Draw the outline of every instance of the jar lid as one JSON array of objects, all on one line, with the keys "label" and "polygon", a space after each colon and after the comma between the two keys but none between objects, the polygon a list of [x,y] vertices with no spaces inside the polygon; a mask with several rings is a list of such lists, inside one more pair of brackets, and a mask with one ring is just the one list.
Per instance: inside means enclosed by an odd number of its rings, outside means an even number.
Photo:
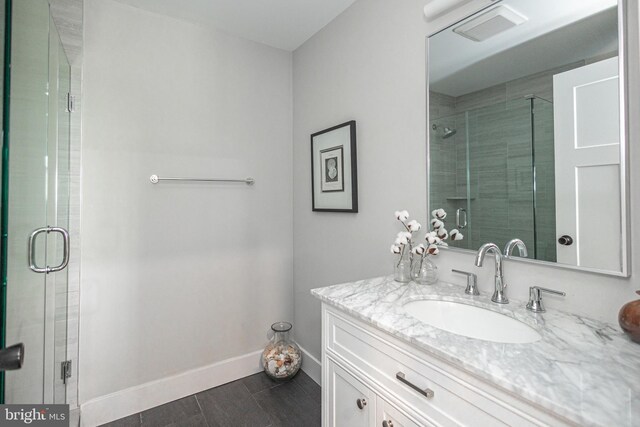
[{"label": "jar lid", "polygon": [[280,321],[282,322],[277,322],[271,325],[271,329],[275,332],[286,332],[292,329],[292,324],[288,322]]}]

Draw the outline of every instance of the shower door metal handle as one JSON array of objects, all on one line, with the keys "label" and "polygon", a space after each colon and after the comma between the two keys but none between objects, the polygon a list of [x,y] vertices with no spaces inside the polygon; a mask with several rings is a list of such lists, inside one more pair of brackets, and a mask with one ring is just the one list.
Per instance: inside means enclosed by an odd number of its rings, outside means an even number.
[{"label": "shower door metal handle", "polygon": [[[462,208],[458,208],[456,211],[456,224],[458,228],[459,229],[463,229],[467,227],[467,214],[466,209]],[[461,221],[461,213],[464,213],[464,221],[462,224]]]},{"label": "shower door metal handle", "polygon": [[[47,226],[35,230],[30,234],[28,242],[28,263],[31,270],[36,273],[43,273],[47,274],[60,271],[68,266],[70,253],[69,252],[70,240],[68,231],[66,229],[59,227],[53,227]],[[60,233],[63,238],[63,260],[57,267],[38,267],[35,260],[35,241],[38,235],[42,233],[51,233],[53,232]]]},{"label": "shower door metal handle", "polygon": [[69,262],[70,254],[69,247],[70,249],[70,239],[69,234],[67,230],[61,227],[50,227],[49,232],[56,232],[61,234],[63,239],[63,258],[62,263],[55,267],[46,267],[49,269],[48,273],[53,272],[57,272],[62,270],[66,268]]},{"label": "shower door metal handle", "polygon": [[33,272],[38,273],[48,273],[47,267],[43,268],[36,265],[35,256],[35,241],[38,235],[42,233],[48,232],[49,227],[43,227],[35,230],[30,234],[28,242],[28,261],[29,267]]},{"label": "shower door metal handle", "polygon": [[21,369],[23,365],[24,361],[24,354],[25,350],[23,342],[18,344],[14,345],[0,350],[0,372],[10,370],[14,370]]}]

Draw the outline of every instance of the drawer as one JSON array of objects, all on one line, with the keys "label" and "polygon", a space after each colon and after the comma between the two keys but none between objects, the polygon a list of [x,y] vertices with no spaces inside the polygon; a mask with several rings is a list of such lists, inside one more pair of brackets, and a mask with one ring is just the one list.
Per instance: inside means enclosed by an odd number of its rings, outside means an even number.
[{"label": "drawer", "polygon": [[[498,399],[488,391],[483,382],[479,387],[466,382],[459,377],[468,377],[468,374],[460,375],[455,368],[440,360],[412,348],[392,337],[339,312],[327,308],[325,314],[325,347],[328,355],[346,363],[356,372],[371,381],[370,387],[379,394],[402,407],[405,412],[418,414],[436,425],[449,426],[456,425],[491,426],[510,425],[525,426],[546,425],[550,423],[541,421],[530,415],[529,411],[513,407],[505,402],[501,395]],[[428,389],[434,393],[432,397],[425,396],[415,389],[423,390]],[[398,373],[404,374],[405,382],[397,378]]]},{"label": "drawer", "polygon": [[376,427],[430,427],[431,425],[416,422],[409,417],[392,404],[380,397],[378,397],[376,408]]},{"label": "drawer", "polygon": [[328,385],[323,391],[326,395],[326,419],[324,425],[328,427],[370,427],[375,425],[376,405],[376,397],[375,393],[333,361],[329,361],[327,365]]}]

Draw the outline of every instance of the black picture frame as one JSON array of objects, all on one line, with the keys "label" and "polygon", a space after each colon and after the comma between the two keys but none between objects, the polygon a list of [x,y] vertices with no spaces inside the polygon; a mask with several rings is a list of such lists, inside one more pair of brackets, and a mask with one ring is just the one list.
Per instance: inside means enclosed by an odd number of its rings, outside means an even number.
[{"label": "black picture frame", "polygon": [[[333,212],[358,213],[357,153],[356,142],[356,121],[352,120],[311,134],[311,168],[312,212]],[[326,147],[327,137],[333,142]],[[327,162],[327,156],[336,160]],[[327,171],[328,165],[332,166],[329,174]],[[345,136],[344,127],[349,127]]]}]

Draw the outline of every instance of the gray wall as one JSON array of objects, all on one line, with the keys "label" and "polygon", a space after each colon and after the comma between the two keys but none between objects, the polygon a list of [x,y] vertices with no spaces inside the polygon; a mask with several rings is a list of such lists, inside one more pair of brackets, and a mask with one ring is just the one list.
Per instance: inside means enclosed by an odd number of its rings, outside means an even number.
[{"label": "gray wall", "polygon": [[[85,33],[82,179],[82,274],[80,345],[80,403],[118,391],[260,350],[266,343],[271,322],[292,319],[292,129],[291,53],[240,39],[201,26],[150,13],[108,0],[88,0],[85,5]],[[153,186],[148,177],[154,173],[162,176],[235,177],[253,176],[257,182],[252,188],[243,184],[164,183]]]},{"label": "gray wall", "polygon": [[[382,0],[359,0],[342,15],[294,52],[294,274],[296,337],[315,357],[320,357],[320,303],[309,296],[309,289],[393,272],[388,247],[397,229],[391,213],[397,209],[405,207],[420,220],[426,220],[425,143],[426,124],[424,39],[429,30],[422,20],[423,1],[390,2]],[[355,215],[311,213],[309,157],[309,134],[352,118],[358,120],[359,173],[361,212]],[[536,284],[566,291],[566,298],[547,297],[548,309],[561,309],[615,323],[620,305],[636,297],[633,291],[638,285],[638,275],[629,279],[605,276],[516,262],[506,262],[505,272],[509,285],[509,295],[515,299],[526,300],[528,287]],[[463,284],[463,277],[449,273],[452,267],[479,273],[479,289],[487,294],[493,286],[493,267],[474,268],[472,255],[446,252],[436,259],[443,280]],[[637,104],[633,104],[630,116],[634,117],[632,142],[639,138],[637,118],[640,114]],[[640,198],[637,191],[631,197],[632,219],[640,212]],[[635,54],[632,66],[638,71],[638,35],[634,32],[631,49]],[[640,184],[640,168],[631,169],[632,188]],[[631,142],[631,162],[640,162],[640,150]],[[635,222],[631,241],[640,242],[640,229]],[[633,269],[640,268],[637,254],[633,260]],[[638,93],[637,83],[629,93]],[[638,14],[637,4],[631,13]],[[635,244],[636,255],[640,246]]]},{"label": "gray wall", "polygon": [[[391,273],[393,260],[389,248],[399,230],[392,213],[399,209],[407,209],[415,219],[426,219],[425,119],[426,111],[424,50],[426,30],[422,14],[423,0],[406,0],[398,3],[385,0],[360,0],[294,52],[294,238],[295,334],[299,343],[316,357],[320,355],[320,304],[308,293],[311,288]],[[358,170],[360,212],[356,214],[332,213],[312,213],[311,205],[310,134],[351,119],[357,120]]]}]

